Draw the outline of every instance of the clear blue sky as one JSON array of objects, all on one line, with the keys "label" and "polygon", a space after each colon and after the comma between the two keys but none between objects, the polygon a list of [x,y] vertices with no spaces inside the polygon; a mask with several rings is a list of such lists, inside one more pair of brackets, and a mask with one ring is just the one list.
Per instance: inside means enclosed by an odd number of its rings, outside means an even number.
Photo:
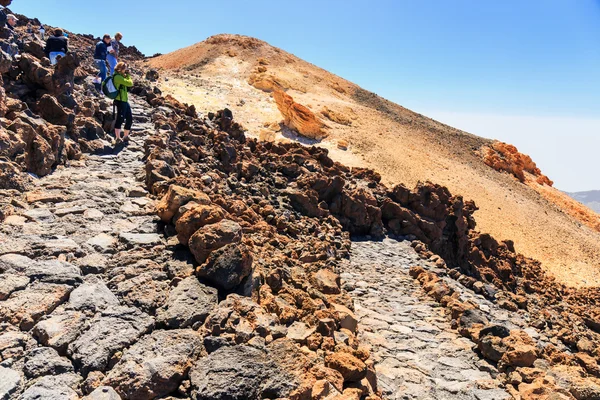
[{"label": "clear blue sky", "polygon": [[[600,176],[582,176],[553,161],[543,147],[532,144],[544,139],[545,133],[519,124],[516,117],[582,119],[593,121],[591,126],[600,128],[600,71],[600,0],[514,0],[492,1],[470,0],[369,0],[307,0],[300,2],[263,0],[247,1],[137,0],[105,3],[81,0],[13,0],[13,10],[74,32],[96,34],[123,32],[125,44],[134,44],[147,55],[158,52],[165,53],[197,42],[217,33],[237,33],[258,37],[411,109],[433,116],[446,116],[446,121],[477,134],[510,140],[530,153],[562,188],[569,190],[600,189]],[[474,114],[508,118],[506,135],[487,129],[469,119]],[[590,148],[600,132],[564,132],[552,145],[555,151],[560,148],[560,140],[567,140],[575,133],[585,136],[581,148]],[[527,134],[530,142],[517,139]]]}]

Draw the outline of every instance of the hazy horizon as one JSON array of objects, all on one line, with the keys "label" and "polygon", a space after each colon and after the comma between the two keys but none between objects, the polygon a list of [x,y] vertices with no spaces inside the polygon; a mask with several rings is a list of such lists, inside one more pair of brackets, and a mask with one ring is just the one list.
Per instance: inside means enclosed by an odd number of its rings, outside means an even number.
[{"label": "hazy horizon", "polygon": [[300,5],[263,0],[250,3],[239,0],[231,0],[226,6],[181,0],[171,7],[171,12],[164,11],[163,3],[156,0],[133,0],[119,5],[121,12],[134,18],[94,18],[97,3],[63,0],[60,7],[40,7],[40,0],[17,0],[11,10],[72,31],[100,36],[104,33],[124,32],[124,44],[135,45],[146,54],[165,53],[191,45],[217,33],[237,33],[257,37],[410,109],[474,134],[509,142],[530,155],[560,190],[577,191],[600,189],[600,179],[593,149],[599,149],[597,136],[600,126],[597,111],[600,107],[600,47],[596,39],[600,36],[600,2],[589,0],[574,2],[534,0],[530,1],[480,2],[469,0],[431,4],[408,1],[380,0],[369,2],[332,0],[328,2],[309,0]]}]

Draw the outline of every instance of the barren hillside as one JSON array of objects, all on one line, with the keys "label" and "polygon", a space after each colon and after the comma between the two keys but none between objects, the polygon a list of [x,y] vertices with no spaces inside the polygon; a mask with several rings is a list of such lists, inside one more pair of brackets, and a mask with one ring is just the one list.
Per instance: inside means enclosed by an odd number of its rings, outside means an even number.
[{"label": "barren hillside", "polygon": [[[300,140],[306,143],[317,143],[297,135],[282,123],[283,117],[273,97],[273,91],[284,90],[295,102],[307,107],[326,126],[322,131],[328,136],[317,144],[329,149],[333,158],[348,165],[370,167],[379,172],[385,183],[402,183],[412,188],[418,181],[429,180],[446,186],[453,192],[475,201],[479,209],[477,213],[478,228],[497,237],[514,240],[517,250],[525,255],[542,261],[543,265],[561,281],[574,286],[590,286],[600,284],[600,217],[550,186],[541,173],[527,170],[529,158],[520,154],[517,161],[499,150],[495,161],[485,160],[487,148],[494,148],[494,142],[447,126],[388,101],[343,79],[257,39],[232,35],[218,35],[198,44],[149,60],[150,66],[159,69],[161,76],[159,83],[162,90],[194,105],[202,112],[226,105],[232,110],[237,121],[241,122],[253,136],[275,134],[277,140]],[[347,152],[338,148],[341,140],[350,143]]]}]

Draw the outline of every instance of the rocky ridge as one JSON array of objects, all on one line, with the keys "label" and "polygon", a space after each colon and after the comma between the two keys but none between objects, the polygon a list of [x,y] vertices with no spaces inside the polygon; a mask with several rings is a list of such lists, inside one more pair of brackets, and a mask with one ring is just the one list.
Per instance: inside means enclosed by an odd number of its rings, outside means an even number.
[{"label": "rocky ridge", "polygon": [[[249,296],[285,323],[300,320],[308,349],[324,356],[324,360],[346,352],[361,360],[361,350],[354,333],[343,328],[335,307],[341,305],[352,311],[352,304],[342,287],[334,266],[347,255],[349,236],[366,235],[378,239],[390,235],[401,240],[411,240],[419,253],[443,267],[463,285],[511,312],[539,316],[525,319],[553,339],[537,345],[526,331],[490,324],[490,319],[477,318],[460,332],[480,345],[481,332],[486,332],[496,353],[481,353],[503,372],[516,368],[530,368],[537,359],[574,368],[579,377],[587,377],[584,384],[594,388],[597,356],[592,343],[598,343],[597,321],[598,311],[595,290],[567,288],[545,274],[539,263],[516,254],[511,241],[500,242],[475,230],[475,204],[451,195],[447,189],[430,183],[421,184],[411,191],[400,184],[388,190],[375,172],[358,168],[350,169],[332,161],[324,149],[289,143],[262,142],[245,137],[241,127],[219,114],[209,116],[208,122],[195,119],[183,108],[170,119],[159,119],[155,122],[160,131],[147,141],[146,183],[150,192],[162,198],[158,211],[171,210],[163,219],[177,243],[188,247],[199,265],[196,272],[200,278],[211,280],[223,290]],[[455,291],[439,283],[439,278],[415,268],[413,274],[437,300],[450,307],[452,319],[468,321],[476,306],[457,300]],[[336,321],[330,332],[336,345],[332,348],[322,329],[314,342],[310,335],[325,324],[324,320]],[[531,380],[524,385],[515,381],[514,396],[529,396]],[[220,283],[219,270],[237,278],[238,286]],[[349,337],[350,349],[335,342],[337,330]],[[307,291],[308,297],[300,301],[293,294],[297,290]],[[555,392],[567,396],[570,392],[543,382]],[[218,215],[222,222],[209,223],[204,215]],[[283,264],[263,263],[268,258],[282,260]],[[501,376],[504,384],[513,385],[506,374]],[[361,390],[366,394],[370,389],[365,381]],[[580,359],[588,360],[583,367],[576,367]],[[353,374],[344,383],[352,388]],[[539,373],[538,379],[547,379],[546,373]],[[256,260],[249,269],[250,257]]]}]

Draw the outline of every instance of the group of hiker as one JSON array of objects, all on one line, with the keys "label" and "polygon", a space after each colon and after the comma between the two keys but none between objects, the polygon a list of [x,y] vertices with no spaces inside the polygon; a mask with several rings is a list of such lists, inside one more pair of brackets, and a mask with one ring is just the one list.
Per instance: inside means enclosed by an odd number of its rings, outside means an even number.
[{"label": "group of hiker", "polygon": [[[115,126],[115,137],[116,143],[129,141],[129,136],[133,121],[132,112],[128,100],[128,91],[133,85],[127,63],[119,60],[120,42],[124,36],[120,33],[116,33],[113,38],[108,33],[96,44],[94,54],[94,62],[99,71],[94,83],[100,90],[113,100],[116,117]],[[68,40],[62,29],[57,28],[51,37],[47,38],[45,51],[52,64],[56,64],[60,58],[65,56],[68,51]]]},{"label": "group of hiker", "polygon": [[[120,50],[120,42],[124,36],[120,33],[116,33],[113,38],[108,33],[96,44],[94,54],[94,62],[99,71],[94,81],[98,90],[114,101],[114,107],[116,119],[115,124],[115,143],[128,142],[133,121],[132,113],[128,98],[128,91],[134,85],[129,70],[128,63],[119,60]],[[44,53],[50,61],[50,65],[54,65],[69,52],[68,39],[68,33],[60,28],[53,29],[47,39],[45,27],[40,23],[39,34],[40,39],[45,41]],[[0,9],[0,26],[10,30],[10,37],[7,45],[2,45],[1,50],[18,59],[20,50],[24,47],[15,31],[19,19],[12,13],[7,14],[4,9]],[[36,36],[32,23],[28,22],[26,31],[28,35]]]},{"label": "group of hiker", "polygon": [[116,143],[125,142],[129,141],[129,135],[133,121],[132,111],[128,99],[128,90],[134,85],[130,75],[128,64],[119,60],[120,42],[124,36],[120,33],[116,33],[112,39],[109,34],[105,34],[102,39],[96,45],[94,55],[94,61],[99,70],[95,83],[101,86],[102,91],[110,98],[114,100],[114,107],[116,111],[115,132],[115,137]]},{"label": "group of hiker", "polygon": [[[120,33],[115,33],[114,38],[107,34],[96,44],[94,54],[94,62],[99,71],[94,83],[100,90],[113,100],[116,117],[115,126],[115,137],[116,143],[129,140],[129,135],[133,121],[131,109],[128,100],[128,89],[134,85],[130,76],[128,64],[119,60],[120,42],[124,36]],[[60,58],[65,56],[68,51],[68,38],[62,29],[57,28],[46,42],[45,51],[52,65],[56,64]]]}]

